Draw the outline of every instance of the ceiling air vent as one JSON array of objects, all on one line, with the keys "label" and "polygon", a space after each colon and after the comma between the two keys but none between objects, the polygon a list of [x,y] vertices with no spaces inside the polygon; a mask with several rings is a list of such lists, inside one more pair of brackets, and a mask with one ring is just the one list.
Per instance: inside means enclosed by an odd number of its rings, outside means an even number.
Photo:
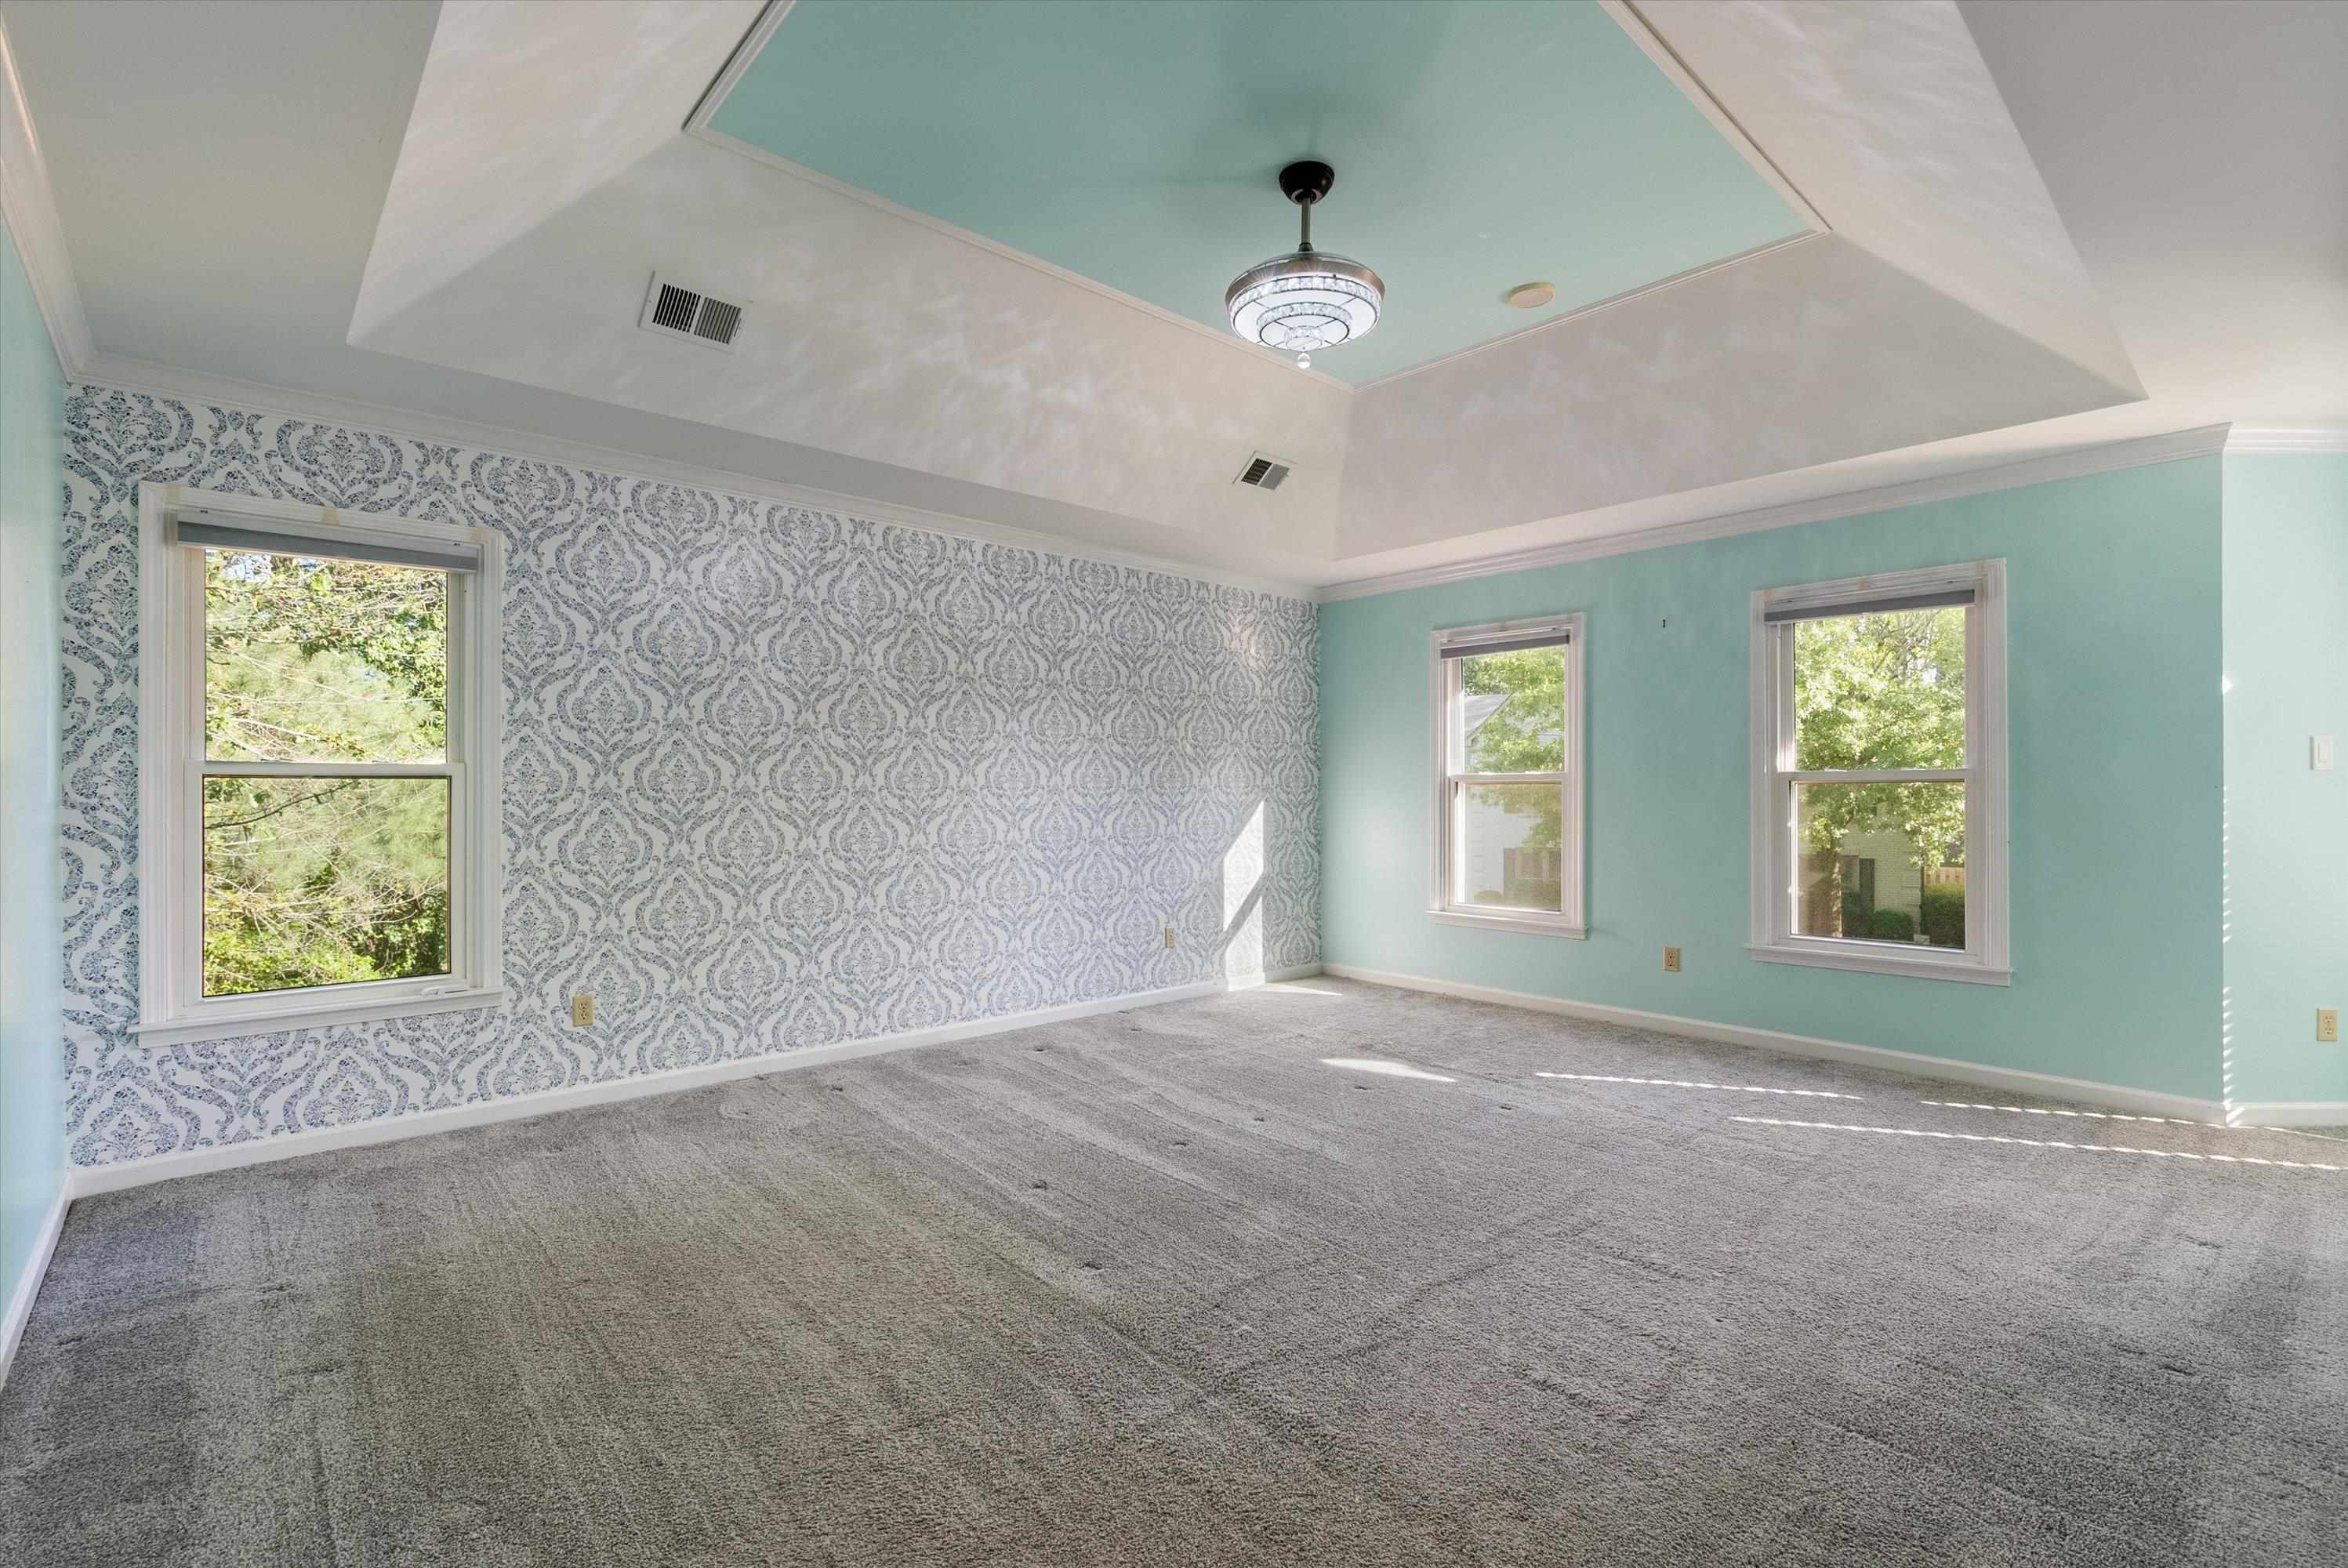
[{"label": "ceiling air vent", "polygon": [[654,274],[639,324],[645,329],[687,339],[702,346],[731,351],[743,320],[747,304],[722,299]]},{"label": "ceiling air vent", "polygon": [[1277,490],[1289,474],[1293,465],[1286,460],[1257,452],[1237,478],[1237,483],[1266,490]]}]

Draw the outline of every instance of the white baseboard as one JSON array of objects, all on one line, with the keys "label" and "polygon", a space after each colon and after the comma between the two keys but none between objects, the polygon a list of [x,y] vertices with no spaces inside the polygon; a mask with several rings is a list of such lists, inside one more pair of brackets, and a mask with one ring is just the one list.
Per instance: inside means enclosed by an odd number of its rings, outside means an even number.
[{"label": "white baseboard", "polygon": [[332,1150],[412,1138],[606,1103],[670,1093],[745,1078],[822,1066],[913,1047],[1000,1034],[1086,1016],[1206,996],[1321,973],[1318,964],[1155,990],[801,1049],[777,1052],[299,1133],[275,1136],[67,1171],[67,1194],[77,1198],[179,1178]]},{"label": "white baseboard", "polygon": [[[2225,1108],[2215,1101],[1875,1047],[1519,992],[1382,972],[1338,963],[1323,963],[1323,973],[1337,976],[1652,1030],[1655,1032],[1844,1062],[2037,1097],[2093,1104],[2140,1114],[2215,1122],[2225,1120]],[[2246,1114],[2251,1109],[2280,1113],[2293,1106],[2235,1107],[2233,1119],[2237,1124],[2282,1125]]]},{"label": "white baseboard", "polygon": [[46,1217],[7,1305],[5,1320],[0,1320],[0,1386],[4,1386],[30,1317],[31,1312],[60,1234],[71,1200],[69,1173]]},{"label": "white baseboard", "polygon": [[2294,1102],[2246,1102],[2230,1107],[2230,1119],[2238,1125],[2288,1128],[2331,1127],[2348,1127],[2348,1101],[2298,1101]]}]

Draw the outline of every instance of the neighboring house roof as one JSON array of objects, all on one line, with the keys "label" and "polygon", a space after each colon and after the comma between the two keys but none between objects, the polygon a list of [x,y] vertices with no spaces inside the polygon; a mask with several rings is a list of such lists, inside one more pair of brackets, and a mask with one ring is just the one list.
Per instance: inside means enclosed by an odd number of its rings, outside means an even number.
[{"label": "neighboring house roof", "polygon": [[1471,742],[1485,720],[1509,698],[1508,693],[1468,695],[1463,702],[1464,741]]}]

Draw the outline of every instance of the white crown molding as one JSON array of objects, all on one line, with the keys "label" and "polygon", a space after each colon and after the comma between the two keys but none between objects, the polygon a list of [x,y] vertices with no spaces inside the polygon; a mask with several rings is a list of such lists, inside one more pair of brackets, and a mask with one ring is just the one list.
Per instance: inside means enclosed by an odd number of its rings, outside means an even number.
[{"label": "white crown molding", "polygon": [[2237,425],[2232,428],[2224,448],[2226,455],[2326,455],[2348,453],[2348,427],[2315,427],[2301,428],[2250,427]]},{"label": "white crown molding", "polygon": [[77,378],[94,357],[94,346],[80,296],[49,176],[4,24],[0,24],[0,214],[15,242],[64,375],[69,380]]},{"label": "white crown molding", "polygon": [[100,354],[72,381],[109,389],[156,395],[357,428],[375,434],[436,441],[520,459],[594,469],[626,478],[686,486],[968,540],[1309,601],[1316,596],[1310,583],[1218,571],[1164,557],[1089,545],[1058,535],[784,482],[752,474],[677,462],[623,449],[577,442],[510,428]]},{"label": "white crown molding", "polygon": [[1077,1018],[1213,995],[1318,975],[1322,966],[1312,964],[827,1045],[787,1050],[390,1117],[316,1130],[270,1136],[67,1171],[66,1196],[81,1198],[169,1180],[336,1150],[388,1142],[613,1102],[659,1096],[738,1079],[830,1065],[904,1049],[1005,1034]]},{"label": "white crown molding", "polygon": [[1874,488],[1837,493],[1597,538],[1570,541],[1528,550],[1323,585],[1317,595],[1322,602],[1348,600],[1469,579],[1658,549],[2198,457],[2217,455],[2226,449],[2228,426],[2214,426],[2119,441]]},{"label": "white crown molding", "polygon": [[706,129],[723,102],[758,57],[797,0],[767,0],[766,5],[690,112],[682,128],[687,134],[698,134]]}]

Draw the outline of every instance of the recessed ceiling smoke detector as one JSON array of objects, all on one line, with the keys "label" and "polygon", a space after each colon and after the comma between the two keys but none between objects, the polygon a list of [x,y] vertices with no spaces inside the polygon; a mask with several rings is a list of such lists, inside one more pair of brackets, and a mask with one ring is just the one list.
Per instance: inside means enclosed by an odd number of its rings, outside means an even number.
[{"label": "recessed ceiling smoke detector", "polygon": [[1235,479],[1236,483],[1266,490],[1276,490],[1292,471],[1293,463],[1258,451],[1253,454],[1249,463]]},{"label": "recessed ceiling smoke detector", "polygon": [[1377,274],[1365,265],[1341,255],[1315,251],[1311,242],[1312,210],[1334,187],[1334,170],[1328,163],[1303,160],[1282,168],[1278,181],[1283,192],[1301,208],[1301,240],[1296,251],[1264,262],[1237,277],[1227,290],[1226,304],[1234,331],[1244,339],[1294,356],[1300,367],[1310,367],[1310,352],[1356,339],[1375,328],[1383,305],[1384,285]]},{"label": "recessed ceiling smoke detector", "polygon": [[654,272],[638,324],[644,329],[691,341],[701,346],[732,352],[748,304],[719,298],[705,291],[673,282]]}]

